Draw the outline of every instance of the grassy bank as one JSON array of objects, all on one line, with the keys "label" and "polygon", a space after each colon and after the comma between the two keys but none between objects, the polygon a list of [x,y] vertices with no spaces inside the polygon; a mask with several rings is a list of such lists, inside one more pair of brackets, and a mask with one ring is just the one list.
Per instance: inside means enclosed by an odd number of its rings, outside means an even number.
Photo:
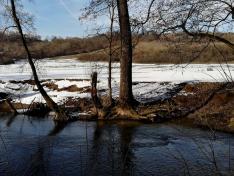
[{"label": "grassy bank", "polygon": [[[148,34],[149,35],[137,36],[133,37],[134,48],[133,59],[135,63],[190,63],[188,62],[197,63],[205,63],[234,62],[234,51],[222,43],[217,42],[213,43],[206,40],[194,40],[180,34],[167,36],[163,38],[157,39],[152,35]],[[70,58],[72,57],[82,61],[106,61],[109,59],[108,42],[104,35],[103,35],[84,38],[54,38],[50,40],[41,40],[40,37],[34,36],[28,36],[27,39],[29,47],[34,58],[45,58],[52,57],[59,58],[62,56],[68,56],[62,58]],[[4,64],[11,63],[13,59],[25,59],[26,55],[18,35],[14,34],[10,34],[4,37],[0,37],[0,64]],[[115,51],[113,55],[113,60],[118,62],[120,54],[119,52],[120,43],[118,34],[115,34],[113,43]],[[221,34],[230,41],[234,41],[234,34]]]},{"label": "grassy bank", "polygon": [[[133,55],[133,62],[138,63],[150,63],[167,64],[171,63],[175,64],[186,63],[220,63],[225,62],[234,63],[234,52],[224,44],[220,43],[216,43],[216,47],[211,45],[207,47],[206,44],[195,43],[188,45],[174,45],[170,43],[158,41],[140,41],[134,50]],[[109,58],[108,53],[108,48],[104,49],[98,50],[95,51],[68,56],[62,58],[75,58],[82,61],[108,61]],[[113,57],[114,62],[119,60],[119,52],[116,52]],[[215,48],[218,47],[219,49]]]}]

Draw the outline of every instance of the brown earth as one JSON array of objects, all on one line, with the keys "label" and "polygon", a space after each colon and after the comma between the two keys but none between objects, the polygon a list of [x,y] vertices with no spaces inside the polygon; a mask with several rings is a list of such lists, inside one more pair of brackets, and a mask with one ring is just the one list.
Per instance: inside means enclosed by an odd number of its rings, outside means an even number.
[{"label": "brown earth", "polygon": [[204,126],[213,129],[218,129],[218,130],[234,132],[234,107],[233,109],[234,103],[234,89],[229,87],[217,92],[207,105],[201,108],[197,111],[189,116],[189,118],[193,119],[195,124],[199,125],[200,126]]},{"label": "brown earth", "polygon": [[[144,104],[136,107],[135,109],[140,116],[145,117],[149,120],[159,122],[166,121],[174,119],[184,119],[185,121],[189,121],[194,125],[211,129],[229,132],[234,132],[234,84],[232,83],[225,84],[221,83],[188,83],[190,84],[185,84],[181,91],[169,99],[162,101],[156,102],[149,105]],[[91,99],[71,98],[64,102],[63,106],[72,111],[87,112],[93,111],[94,107]],[[79,88],[75,85],[60,89],[54,83],[44,85],[53,90],[73,92],[90,92],[90,87],[83,88]],[[0,103],[0,112],[11,112],[10,107],[4,102]],[[16,109],[28,108],[29,105],[23,105],[19,103],[13,103]],[[104,105],[107,98],[102,97],[101,99]]]},{"label": "brown earth", "polygon": [[150,105],[146,107],[145,105],[141,106],[137,109],[138,113],[144,116],[148,116],[149,119],[153,121],[160,122],[177,119],[181,123],[186,123],[188,122],[192,125],[203,127],[214,130],[218,130],[228,132],[234,132],[234,107],[233,109],[234,101],[234,87],[233,83],[228,84],[216,83],[197,83],[193,84],[188,84],[184,87],[180,93],[174,96],[170,99]]}]

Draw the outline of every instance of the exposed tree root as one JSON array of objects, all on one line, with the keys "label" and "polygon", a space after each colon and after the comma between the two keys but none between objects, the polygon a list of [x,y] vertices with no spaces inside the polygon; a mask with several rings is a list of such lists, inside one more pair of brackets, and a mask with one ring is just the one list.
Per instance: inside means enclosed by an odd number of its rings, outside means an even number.
[{"label": "exposed tree root", "polygon": [[117,117],[121,118],[122,119],[134,120],[138,120],[144,117],[142,117],[142,116],[138,114],[136,110],[131,106],[116,106],[114,109],[114,111]]},{"label": "exposed tree root", "polygon": [[18,113],[16,109],[11,102],[11,100],[9,99],[7,99],[5,100],[8,105],[12,110],[14,114],[15,115],[19,114]]},{"label": "exposed tree root", "polygon": [[60,108],[56,110],[55,113],[55,117],[54,115],[53,120],[63,122],[71,121],[74,119],[70,117],[72,116],[68,116],[70,115],[62,108]]}]

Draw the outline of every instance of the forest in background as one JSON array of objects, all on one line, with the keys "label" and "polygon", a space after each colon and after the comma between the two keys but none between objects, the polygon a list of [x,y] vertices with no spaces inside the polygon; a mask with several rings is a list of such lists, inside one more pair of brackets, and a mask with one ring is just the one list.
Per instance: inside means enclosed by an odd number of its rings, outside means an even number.
[{"label": "forest in background", "polygon": [[[183,34],[176,34],[159,37],[153,33],[149,32],[139,35],[134,35],[133,38],[135,45],[133,52],[133,62],[140,63],[173,63],[177,64],[184,63],[206,63],[233,62],[234,58],[234,51],[223,43],[219,42],[215,42],[215,45],[219,47],[219,52],[214,45],[210,44],[204,39],[195,40]],[[64,56],[72,57],[82,61],[108,61],[109,58],[108,53],[108,44],[106,36],[107,34],[98,34],[92,37],[80,38],[76,37],[70,38],[53,37],[51,40],[43,39],[39,36],[29,35],[27,37],[28,44],[33,57],[37,59]],[[12,32],[4,35],[0,33],[0,64],[7,64],[11,63],[16,59],[26,59],[25,51],[22,45],[18,34]],[[116,51],[113,55],[113,61],[119,61],[119,52],[120,38],[118,33],[115,33],[114,44]],[[220,36],[223,36],[231,41],[234,41],[234,34],[230,33],[220,33]]]}]

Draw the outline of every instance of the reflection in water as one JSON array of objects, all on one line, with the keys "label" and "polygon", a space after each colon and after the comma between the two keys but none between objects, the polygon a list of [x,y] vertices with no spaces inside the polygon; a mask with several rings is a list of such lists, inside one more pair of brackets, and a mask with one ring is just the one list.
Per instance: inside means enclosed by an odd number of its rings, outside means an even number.
[{"label": "reflection in water", "polygon": [[58,134],[67,126],[68,122],[64,122],[54,121],[54,125],[53,129],[49,132],[48,136],[56,136]]},{"label": "reflection in water", "polygon": [[56,121],[52,121],[54,122],[54,126],[50,132],[48,134],[49,137],[42,138],[42,140],[38,141],[35,153],[32,154],[28,164],[30,166],[25,170],[25,174],[23,175],[31,175],[35,176],[48,175],[47,167],[49,166],[49,162],[52,154],[53,152],[53,136],[55,136],[59,134],[67,125],[69,123],[63,123]]},{"label": "reflection in water", "polygon": [[133,165],[132,161],[133,153],[130,146],[132,141],[132,135],[135,127],[131,127],[120,129],[113,128],[113,124],[108,123],[102,122],[97,122],[95,128],[93,138],[93,142],[91,147],[91,151],[89,151],[90,155],[90,168],[94,168],[89,175],[97,174],[97,171],[100,171],[101,176],[103,168],[100,168],[100,166],[103,167],[102,163],[106,163],[105,169],[108,169],[108,175],[132,175],[132,171]]},{"label": "reflection in water", "polygon": [[53,120],[54,126],[52,129],[47,135],[52,137],[46,137],[42,139],[44,140],[39,141],[38,144],[37,149],[35,153],[31,155],[31,159],[29,165],[30,165],[25,172],[25,175],[31,175],[35,176],[48,175],[47,172],[47,166],[49,166],[49,160],[51,157],[51,156],[53,149],[53,136],[55,136],[59,134],[68,124],[68,123],[56,121],[54,121]]},{"label": "reflection in water", "polygon": [[233,175],[234,151],[234,136],[222,133],[216,133],[216,139],[210,138],[209,132],[171,124],[167,125],[151,124],[152,125],[141,124],[137,124],[130,122],[121,122],[117,123],[111,122],[75,122],[68,124],[55,123],[49,119],[27,118],[23,116],[16,116],[13,121],[11,116],[0,116],[0,175],[82,175],[98,175],[102,176],[109,175],[210,175]]},{"label": "reflection in water", "polygon": [[133,171],[134,165],[132,161],[132,159],[134,156],[131,146],[132,144],[132,138],[134,134],[133,135],[134,129],[134,127],[130,127],[132,126],[128,127],[122,128],[120,130],[120,142],[121,158],[122,162],[121,175],[133,175]]},{"label": "reflection in water", "polygon": [[46,173],[46,160],[44,158],[44,152],[45,154],[44,150],[45,150],[44,146],[40,146],[39,144],[38,149],[35,153],[36,154],[32,154],[31,159],[29,165],[29,166],[25,171],[25,175],[46,175],[47,171]]},{"label": "reflection in water", "polygon": [[16,117],[16,115],[12,114],[10,115],[9,116],[9,117],[6,123],[6,126],[8,127],[12,126],[11,125],[14,121]]},{"label": "reflection in water", "polygon": [[[102,122],[97,122],[94,132],[93,138],[93,142],[91,143],[91,147],[90,151],[87,152],[90,153],[90,160],[89,158],[90,163],[89,164],[92,169],[91,171],[90,169],[90,175],[96,174],[95,173],[94,171],[99,169],[98,167],[100,162],[101,163],[104,161],[100,161],[104,158],[98,156],[102,153],[102,150],[105,146],[105,141],[102,141],[103,134],[105,129],[105,124]],[[85,171],[87,169],[86,167]]]}]

